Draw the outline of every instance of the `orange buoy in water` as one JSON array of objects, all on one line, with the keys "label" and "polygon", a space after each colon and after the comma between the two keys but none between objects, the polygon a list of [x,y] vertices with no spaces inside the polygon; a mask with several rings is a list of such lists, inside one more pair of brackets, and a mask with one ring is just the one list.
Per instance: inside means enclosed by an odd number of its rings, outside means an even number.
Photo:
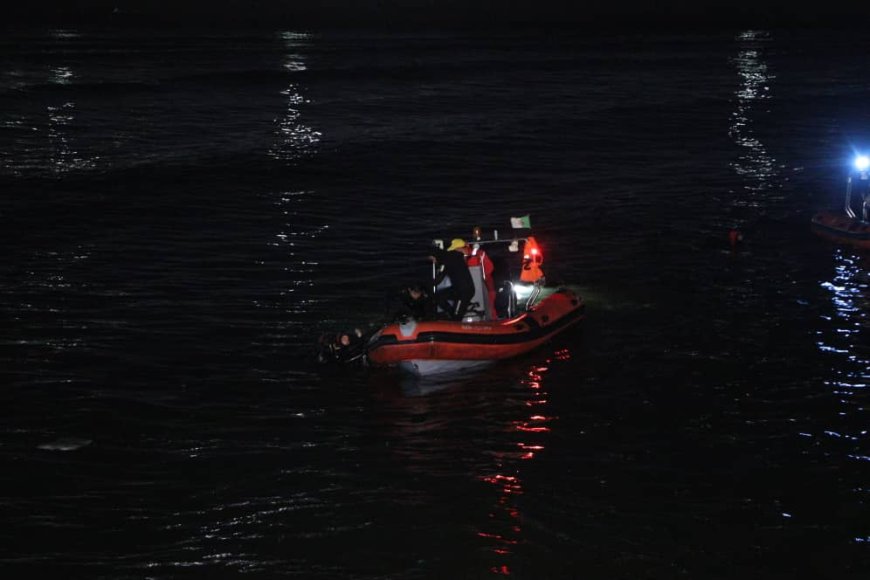
[{"label": "orange buoy in water", "polygon": [[729,241],[732,249],[736,249],[737,244],[743,241],[743,237],[741,232],[736,229],[731,229],[729,232]]}]

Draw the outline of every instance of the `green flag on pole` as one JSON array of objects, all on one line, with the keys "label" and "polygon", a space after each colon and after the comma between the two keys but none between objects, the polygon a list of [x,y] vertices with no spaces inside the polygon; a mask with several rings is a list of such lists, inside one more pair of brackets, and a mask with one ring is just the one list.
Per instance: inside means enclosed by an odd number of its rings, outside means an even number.
[{"label": "green flag on pole", "polygon": [[529,229],[531,228],[529,215],[518,217],[511,217],[511,227],[514,229]]}]

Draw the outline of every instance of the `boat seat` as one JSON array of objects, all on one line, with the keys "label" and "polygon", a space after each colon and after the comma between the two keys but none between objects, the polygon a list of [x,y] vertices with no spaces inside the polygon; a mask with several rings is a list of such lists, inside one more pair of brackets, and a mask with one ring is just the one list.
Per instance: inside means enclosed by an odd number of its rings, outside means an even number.
[{"label": "boat seat", "polygon": [[475,291],[463,320],[467,321],[484,320],[491,320],[495,318],[495,313],[491,312],[487,298],[487,288],[484,279],[484,273],[481,265],[470,265],[469,268],[474,285]]},{"label": "boat seat", "polygon": [[472,300],[469,304],[469,306],[463,318],[463,322],[469,322],[485,320],[486,319],[484,310],[479,302]]}]

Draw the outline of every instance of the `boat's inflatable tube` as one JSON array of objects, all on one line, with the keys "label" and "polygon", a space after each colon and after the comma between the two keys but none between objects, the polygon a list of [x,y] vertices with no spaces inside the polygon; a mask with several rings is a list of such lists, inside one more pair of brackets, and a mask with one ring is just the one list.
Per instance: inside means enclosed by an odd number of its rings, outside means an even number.
[{"label": "boat's inflatable tube", "polygon": [[843,214],[830,211],[822,211],[813,216],[811,222],[814,231],[822,237],[838,243],[843,243],[863,248],[870,249],[870,224]]},{"label": "boat's inflatable tube", "polygon": [[480,361],[505,359],[530,351],[554,336],[581,321],[585,315],[585,306],[581,298],[568,289],[559,289],[530,310],[510,319],[504,320],[465,322],[438,320],[388,325],[373,335],[367,347],[367,356],[370,363],[377,366],[395,365],[407,361]]}]

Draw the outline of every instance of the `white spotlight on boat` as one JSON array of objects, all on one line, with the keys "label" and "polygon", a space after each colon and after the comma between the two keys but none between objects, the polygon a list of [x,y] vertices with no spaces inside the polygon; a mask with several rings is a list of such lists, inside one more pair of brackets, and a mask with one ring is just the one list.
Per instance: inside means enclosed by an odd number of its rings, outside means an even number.
[{"label": "white spotlight on boat", "polygon": [[526,301],[531,295],[536,287],[532,284],[516,283],[512,283],[512,288],[517,298],[517,301],[520,302]]},{"label": "white spotlight on boat", "polygon": [[864,155],[860,155],[856,157],[854,164],[855,168],[859,171],[866,171],[870,165],[870,157]]}]

